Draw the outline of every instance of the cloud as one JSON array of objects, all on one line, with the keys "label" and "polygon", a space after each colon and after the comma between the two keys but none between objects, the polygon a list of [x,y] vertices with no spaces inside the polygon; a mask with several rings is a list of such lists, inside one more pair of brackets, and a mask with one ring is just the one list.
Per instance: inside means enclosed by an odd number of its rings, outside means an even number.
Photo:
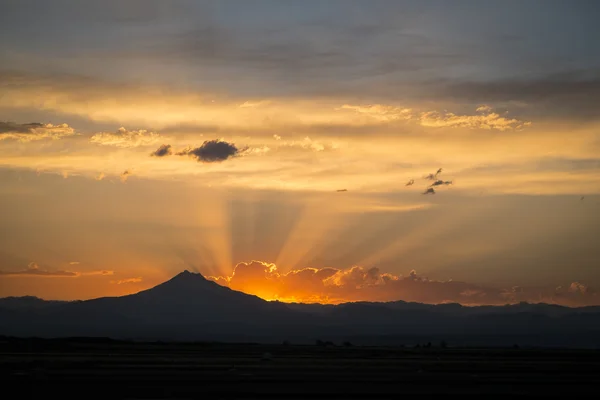
[{"label": "cloud", "polygon": [[210,163],[221,162],[238,155],[241,151],[235,144],[220,140],[219,139],[205,141],[200,147],[194,148],[189,148],[177,153],[177,155],[188,155],[197,159],[198,162]]},{"label": "cloud", "polygon": [[246,101],[239,106],[241,108],[254,108],[270,104],[272,102],[268,100],[261,100],[263,101],[258,101],[254,102],[250,101]]},{"label": "cloud", "polygon": [[[54,277],[70,277],[93,276],[106,276],[113,275],[115,271],[105,270],[79,272],[60,270],[55,270],[53,271],[42,268],[35,262],[31,262],[26,269],[17,271],[0,271],[0,276],[9,276]],[[70,265],[80,264],[78,262],[71,262]]]},{"label": "cloud", "polygon": [[16,140],[22,142],[28,142],[46,139],[52,139],[56,140],[64,137],[76,135],[76,134],[73,128],[66,124],[61,124],[57,125],[49,124],[35,123],[19,124],[11,122],[0,121],[0,141],[10,139]]},{"label": "cloud", "polygon": [[494,112],[491,107],[486,105],[480,106],[476,109],[477,115],[460,115],[450,112],[441,112],[432,110],[417,112],[412,109],[380,104],[366,105],[367,106],[345,104],[335,110],[349,110],[359,114],[367,116],[377,123],[389,123],[397,121],[414,121],[424,127],[437,128],[441,127],[495,130],[504,131],[514,129],[521,129],[532,124],[527,121],[523,121],[513,118],[506,118]]},{"label": "cloud", "polygon": [[102,172],[97,176],[96,175],[95,180],[100,181],[104,179],[105,178],[105,174]]},{"label": "cloud", "polygon": [[345,104],[335,110],[351,110],[357,112],[355,113],[363,114],[372,118],[379,122],[390,122],[400,120],[409,120],[413,118],[413,110],[409,108],[404,108],[392,106],[378,104],[361,106]]},{"label": "cloud", "polygon": [[446,113],[442,113],[435,111],[430,111],[421,113],[420,118],[420,125],[427,127],[442,127],[459,128],[480,129],[506,131],[508,130],[521,129],[532,124],[527,121],[521,121],[517,119],[503,117],[487,108],[478,107],[477,111],[483,113],[480,115],[458,115],[450,112]]},{"label": "cloud", "polygon": [[536,302],[545,302],[570,305],[600,304],[600,297],[597,292],[577,282],[571,284],[567,289],[553,288],[499,288],[452,280],[433,280],[423,276],[412,270],[405,276],[384,273],[375,267],[369,268],[355,266],[347,269],[325,268],[307,268],[281,273],[275,264],[258,261],[237,263],[231,276],[210,277],[206,278],[232,289],[254,294],[269,300],[278,299],[282,301],[338,303],[352,301],[394,301],[401,300],[435,304],[453,302],[470,305],[515,303],[523,301]]},{"label": "cloud", "polygon": [[90,142],[92,143],[109,146],[114,146],[124,148],[128,148],[151,145],[156,143],[162,137],[156,133],[145,130],[138,130],[128,131],[125,127],[120,127],[115,133],[106,132],[96,133],[90,138]]},{"label": "cloud", "polygon": [[435,87],[431,87],[431,93],[441,98],[478,103],[507,103],[519,104],[536,113],[550,117],[571,118],[597,118],[598,99],[600,98],[600,77],[596,68],[592,70],[576,70],[543,76],[532,79],[512,79],[488,81],[436,82]]},{"label": "cloud", "polygon": [[149,155],[157,157],[162,157],[167,156],[172,154],[172,146],[169,144],[163,144],[156,150]]},{"label": "cloud", "polygon": [[114,275],[114,271],[110,270],[99,270],[97,271],[79,272],[77,273],[81,276],[98,276],[96,275],[105,276],[110,276]]},{"label": "cloud", "polygon": [[281,141],[278,143],[278,147],[292,147],[299,148],[316,152],[321,152],[327,150],[333,150],[339,147],[334,143],[327,143],[314,140],[307,136],[302,140]]},{"label": "cloud", "polygon": [[119,285],[124,284],[131,284],[143,282],[141,277],[136,277],[134,278],[128,278],[120,280],[114,280],[110,281],[111,284],[115,284]]},{"label": "cloud", "polygon": [[120,175],[120,180],[124,183],[125,183],[130,175],[132,175],[132,172],[129,170],[124,170]]}]

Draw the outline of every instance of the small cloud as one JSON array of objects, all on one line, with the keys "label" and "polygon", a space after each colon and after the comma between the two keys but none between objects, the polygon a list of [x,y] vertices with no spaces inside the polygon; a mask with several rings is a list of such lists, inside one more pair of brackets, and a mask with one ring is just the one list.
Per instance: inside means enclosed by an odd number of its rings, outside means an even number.
[{"label": "small cloud", "polygon": [[102,171],[95,179],[95,180],[100,181],[104,179],[105,177],[105,175]]},{"label": "small cloud", "polygon": [[28,264],[27,269],[16,271],[0,271],[0,275],[25,276],[32,276],[55,277],[75,277],[80,275],[75,272],[60,270],[52,271],[41,268],[36,262],[32,262]]},{"label": "small cloud", "polygon": [[492,107],[491,107],[487,105],[480,105],[476,110],[476,112],[490,113],[492,111]]},{"label": "small cloud", "polygon": [[434,188],[430,187],[426,189],[422,194],[426,195],[431,194],[435,194],[436,192]]},{"label": "small cloud", "polygon": [[141,277],[136,277],[134,278],[129,278],[120,280],[116,280],[110,281],[111,284],[115,284],[119,285],[124,284],[131,284],[143,282]]},{"label": "small cloud", "polygon": [[120,176],[120,180],[124,183],[125,183],[130,175],[132,175],[132,172],[129,170],[125,170]]},{"label": "small cloud", "polygon": [[378,104],[361,106],[345,104],[335,110],[348,110],[353,111],[359,114],[365,115],[379,122],[389,122],[401,120],[409,120],[413,118],[413,114],[412,109]]},{"label": "small cloud", "polygon": [[237,155],[242,151],[247,149],[238,149],[235,144],[216,139],[217,140],[209,140],[204,142],[200,147],[194,148],[188,148],[175,154],[180,155],[188,155],[197,159],[198,162],[211,163],[224,161]]},{"label": "small cloud", "polygon": [[320,142],[314,140],[309,137],[306,137],[302,140],[284,141],[278,146],[285,147],[293,147],[300,148],[317,152],[321,152],[321,151],[337,149],[338,145],[330,143],[326,143]]},{"label": "small cloud", "polygon": [[163,144],[156,150],[150,154],[151,156],[158,157],[163,157],[168,156],[172,154],[172,146],[169,144]]},{"label": "small cloud", "polygon": [[280,135],[274,134],[273,137],[275,140],[281,140],[282,138]]},{"label": "small cloud", "polygon": [[145,130],[134,130],[130,131],[123,127],[121,127],[115,132],[103,132],[94,134],[90,139],[90,143],[95,143],[100,145],[113,146],[124,148],[128,148],[151,145],[156,143],[162,137],[156,133]]},{"label": "small cloud", "polygon": [[71,265],[78,265],[81,263],[78,261],[72,261],[68,263]]},{"label": "small cloud", "polygon": [[80,272],[79,274],[82,276],[110,276],[114,275],[114,271],[110,270],[97,270],[99,271]]},{"label": "small cloud", "polygon": [[64,137],[76,135],[76,134],[73,128],[66,124],[61,124],[57,125],[49,124],[35,123],[19,124],[11,122],[0,121],[0,141],[10,139],[16,140],[22,142],[28,142],[46,139],[51,139],[56,140]]},{"label": "small cloud", "polygon": [[247,148],[244,152],[244,154],[254,154],[263,155],[267,153],[272,150],[267,146],[263,146],[259,147],[255,147]]},{"label": "small cloud", "polygon": [[242,108],[254,108],[270,104],[272,102],[268,100],[261,100],[263,101],[250,102],[252,101],[247,101],[243,103],[238,107]]}]

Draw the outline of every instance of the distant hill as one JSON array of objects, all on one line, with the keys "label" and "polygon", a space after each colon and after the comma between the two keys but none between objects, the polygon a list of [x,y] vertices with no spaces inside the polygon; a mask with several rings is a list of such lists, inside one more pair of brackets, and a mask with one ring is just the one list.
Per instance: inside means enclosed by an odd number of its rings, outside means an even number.
[{"label": "distant hill", "polygon": [[292,304],[266,301],[258,297],[229,289],[206,279],[200,274],[184,271],[170,280],[150,289],[131,295],[70,302],[47,301],[34,297],[13,297],[0,299],[0,335],[28,337],[110,337],[115,339],[240,341],[313,343],[317,340],[338,342],[349,341],[358,344],[413,344],[444,340],[455,345],[525,345],[579,347],[600,347],[600,307],[570,308],[556,305],[519,303],[515,305],[467,307],[456,304],[433,305],[400,301],[383,303],[359,302],[336,305]]}]

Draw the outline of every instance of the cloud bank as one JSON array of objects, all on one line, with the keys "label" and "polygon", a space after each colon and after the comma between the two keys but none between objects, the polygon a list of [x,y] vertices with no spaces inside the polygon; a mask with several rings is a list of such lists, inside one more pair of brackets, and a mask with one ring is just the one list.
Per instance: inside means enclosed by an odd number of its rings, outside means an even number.
[{"label": "cloud bank", "polygon": [[377,267],[367,268],[356,266],[345,270],[333,268],[306,268],[281,274],[275,264],[258,261],[238,263],[230,277],[207,277],[218,284],[271,300],[278,299],[282,301],[303,302],[339,303],[353,301],[395,301],[400,300],[433,304],[446,303],[459,303],[467,305],[497,305],[522,302],[543,302],[574,306],[595,305],[600,303],[600,296],[597,291],[579,282],[574,282],[564,287],[548,288],[525,288],[521,287],[499,288],[451,280],[433,280],[418,274],[414,269],[405,277],[381,272]]}]

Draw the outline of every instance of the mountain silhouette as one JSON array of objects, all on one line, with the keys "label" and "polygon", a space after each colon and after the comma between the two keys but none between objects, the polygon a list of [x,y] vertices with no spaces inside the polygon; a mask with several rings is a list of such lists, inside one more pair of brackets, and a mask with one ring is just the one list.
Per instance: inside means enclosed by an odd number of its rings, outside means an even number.
[{"label": "mountain silhouette", "polygon": [[206,279],[201,274],[184,271],[171,279],[150,289],[134,294],[118,297],[107,297],[82,301],[47,301],[31,296],[0,299],[0,335],[30,337],[66,337],[81,336],[147,340],[180,340],[238,342],[277,342],[288,341],[312,343],[319,339],[341,342],[347,340],[357,344],[402,344],[418,343],[425,340],[445,340],[464,345],[510,345],[514,343],[555,346],[600,347],[600,307],[572,308],[554,305],[521,303],[516,305],[468,307],[457,304],[436,305],[404,302],[356,302],[337,305],[293,304],[266,301],[256,296],[233,290]]}]

